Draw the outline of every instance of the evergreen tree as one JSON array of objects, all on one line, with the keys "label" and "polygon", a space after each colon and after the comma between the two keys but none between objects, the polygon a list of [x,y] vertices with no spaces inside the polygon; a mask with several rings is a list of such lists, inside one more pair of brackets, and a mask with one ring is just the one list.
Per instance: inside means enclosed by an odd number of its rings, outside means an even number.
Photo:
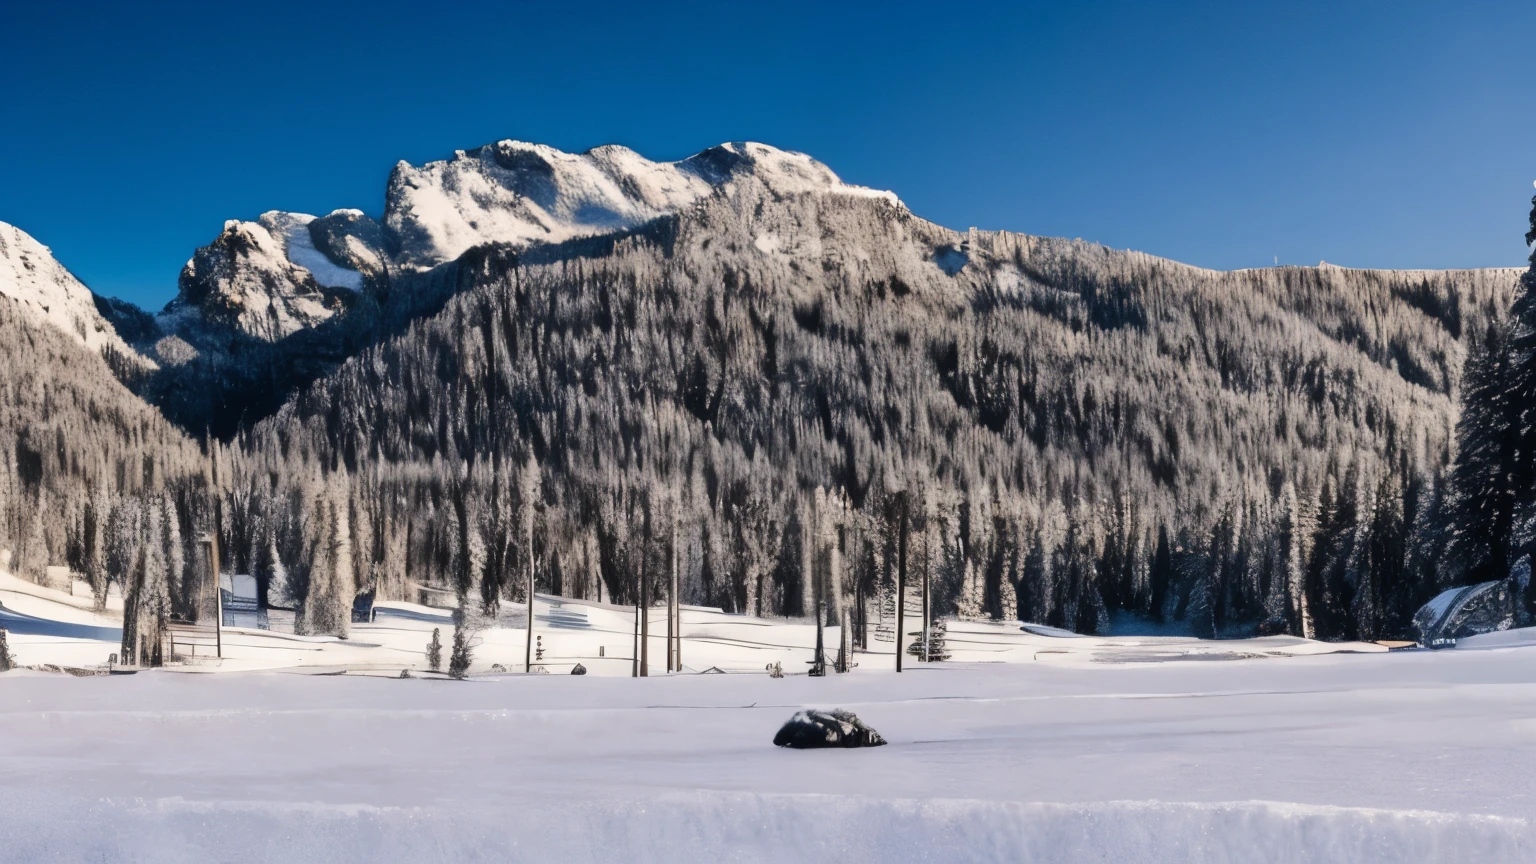
[{"label": "evergreen tree", "polygon": [[468,673],[472,662],[472,653],[471,638],[468,629],[456,624],[454,631],[452,648],[450,656],[448,672],[449,676],[456,680],[463,680],[468,677]]},{"label": "evergreen tree", "polygon": [[8,646],[7,637],[7,631],[0,627],[0,672],[8,671],[13,668],[14,662]]},{"label": "evergreen tree", "polygon": [[1403,497],[1396,477],[1390,473],[1382,477],[1374,497],[1374,507],[1365,545],[1366,564],[1361,571],[1352,611],[1357,638],[1365,640],[1379,640],[1389,635],[1385,632],[1389,611],[1385,590],[1389,587],[1404,583],[1407,558]]},{"label": "evergreen tree", "polygon": [[426,648],[426,659],[429,669],[435,672],[441,671],[442,659],[442,644],[440,636],[440,628],[433,628],[432,637]]},{"label": "evergreen tree", "polygon": [[1173,565],[1167,526],[1159,526],[1158,539],[1149,576],[1150,584],[1150,610],[1153,620],[1160,623],[1165,621],[1168,592],[1173,576]]},{"label": "evergreen tree", "polygon": [[448,674],[457,681],[467,679],[473,660],[473,652],[479,643],[477,632],[484,627],[485,623],[472,609],[466,598],[461,598],[459,606],[455,612],[453,640],[449,659]]},{"label": "evergreen tree", "polygon": [[1509,324],[1499,319],[1489,323],[1481,339],[1470,350],[1463,386],[1462,414],[1456,426],[1457,450],[1451,477],[1454,496],[1449,550],[1462,582],[1472,583],[1505,577],[1508,571],[1508,557],[1517,501],[1517,479],[1523,470],[1519,464],[1519,409],[1513,398]]},{"label": "evergreen tree", "polygon": [[[1515,501],[1517,536],[1511,538],[1514,547],[1504,563],[1536,551],[1536,197],[1533,197],[1528,230],[1524,238],[1530,252],[1528,269],[1521,277],[1512,311],[1511,362],[1506,410],[1517,412],[1514,428],[1517,445],[1512,474],[1516,497]],[[1536,613],[1536,578],[1526,584],[1527,611]],[[1506,576],[1508,570],[1499,570],[1498,579]]]}]

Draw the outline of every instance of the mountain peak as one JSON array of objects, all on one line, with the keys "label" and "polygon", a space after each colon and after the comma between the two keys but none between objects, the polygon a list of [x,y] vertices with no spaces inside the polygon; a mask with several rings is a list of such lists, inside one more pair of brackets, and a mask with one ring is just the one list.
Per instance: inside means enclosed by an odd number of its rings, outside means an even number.
[{"label": "mountain peak", "polygon": [[10,298],[36,321],[45,322],[70,336],[96,353],[111,350],[135,365],[150,366],[154,365],[129,347],[99,310],[96,296],[53,256],[49,248],[15,226],[0,221],[0,293]]},{"label": "mountain peak", "polygon": [[806,155],[754,142],[728,142],[675,162],[655,162],[622,145],[603,145],[574,155],[546,145],[506,139],[469,150],[456,151],[454,158],[417,165],[398,163],[389,181],[384,228],[398,262],[409,269],[425,269],[454,259],[473,246],[488,242],[526,245],[625,230],[684,209],[728,185],[749,180],[759,182],[779,195],[844,194],[885,198],[899,205],[895,194],[844,184],[828,167]]}]

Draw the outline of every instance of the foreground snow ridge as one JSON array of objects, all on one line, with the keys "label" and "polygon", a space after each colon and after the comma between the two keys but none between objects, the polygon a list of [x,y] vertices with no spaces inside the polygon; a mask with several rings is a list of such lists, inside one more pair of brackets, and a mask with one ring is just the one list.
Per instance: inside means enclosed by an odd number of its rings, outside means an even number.
[{"label": "foreground snow ridge", "polygon": [[694,793],[635,800],[569,801],[549,798],[512,809],[432,808],[199,803],[175,799],[97,801],[87,807],[61,808],[28,796],[0,797],[0,838],[15,860],[100,860],[199,864],[223,860],[426,861],[611,861],[621,857],[627,862],[876,860],[1198,862],[1438,861],[1521,862],[1536,854],[1536,828],[1529,820],[1426,812],[1314,806],[1259,801],[1192,804],[1152,801],[1081,804],[1012,803],[954,799],[892,800],[815,795]]}]

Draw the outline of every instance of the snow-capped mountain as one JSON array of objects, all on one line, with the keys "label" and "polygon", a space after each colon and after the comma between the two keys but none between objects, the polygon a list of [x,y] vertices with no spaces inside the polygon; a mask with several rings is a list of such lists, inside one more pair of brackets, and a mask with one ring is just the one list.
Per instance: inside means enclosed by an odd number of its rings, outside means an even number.
[{"label": "snow-capped mountain", "polygon": [[653,162],[627,148],[610,144],[581,154],[569,154],[544,145],[505,140],[418,167],[401,161],[389,180],[384,223],[389,244],[402,267],[424,269],[455,259],[472,246],[488,242],[525,245],[624,230],[688,207],[731,183],[751,176],[780,196],[815,193],[884,197],[896,204],[895,195],[843,183],[828,167],[806,155],[756,143],[726,143],[676,162]]},{"label": "snow-capped mountain", "polygon": [[254,222],[229,220],[215,242],[197,250],[180,274],[178,295],[164,310],[160,320],[167,330],[195,338],[232,331],[270,343],[322,323],[350,305],[352,296],[364,288],[366,276],[382,273],[387,265],[380,246],[381,234],[377,224],[357,210],[341,210],[324,217],[278,211],[265,212]]},{"label": "snow-capped mountain", "polygon": [[654,162],[622,146],[611,145],[572,155],[544,145],[505,140],[419,166],[399,162],[389,180],[382,226],[357,210],[338,210],[324,217],[278,211],[265,212],[254,222],[230,220],[215,241],[197,251],[181,273],[178,295],[160,316],[165,329],[203,347],[224,343],[237,334],[271,343],[326,322],[350,306],[355,295],[392,272],[420,272],[453,261],[472,247],[493,242],[516,248],[630,229],[660,217],[675,214],[738,182],[757,181],[777,196],[824,194],[882,198],[899,205],[894,194],[843,183],[828,167],[806,155],[755,143],[725,143],[676,162]]},{"label": "snow-capped mountain", "polygon": [[98,298],[57,260],[48,248],[23,231],[9,224],[0,222],[0,293],[10,298],[34,320],[47,323],[65,333],[95,352],[110,350],[120,355],[129,363],[146,367],[154,365],[128,346],[98,308]]}]

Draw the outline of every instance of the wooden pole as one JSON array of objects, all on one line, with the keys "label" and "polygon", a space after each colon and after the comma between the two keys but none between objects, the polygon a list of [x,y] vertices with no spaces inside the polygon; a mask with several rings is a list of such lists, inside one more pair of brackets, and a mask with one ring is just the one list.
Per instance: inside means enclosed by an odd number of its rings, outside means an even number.
[{"label": "wooden pole", "polygon": [[839,673],[848,672],[849,630],[846,603],[844,602],[840,544],[840,526],[834,525],[831,534],[831,542],[829,567],[836,619],[839,627],[839,640],[834,669]]},{"label": "wooden pole", "polygon": [[526,596],[527,602],[527,619],[526,626],[527,634],[525,652],[525,672],[531,672],[531,665],[533,657],[534,635],[534,594],[535,588],[534,555],[532,535],[532,500],[525,502],[525,519],[528,565],[527,571],[528,575]]},{"label": "wooden pole", "polygon": [[649,659],[649,614],[650,608],[649,575],[648,567],[643,566],[641,584],[640,641],[640,677],[648,677]]},{"label": "wooden pole", "polygon": [[[673,601],[675,597],[675,580],[669,583],[666,610],[665,665],[666,672],[671,673],[673,669],[673,642],[674,638]],[[673,573],[675,574],[675,529],[671,539],[672,545],[671,552]]]},{"label": "wooden pole", "polygon": [[907,504],[907,492],[902,492],[899,504],[897,609],[897,624],[895,638],[896,655],[895,660],[895,669],[897,673],[903,672],[903,653],[905,600],[908,535]]},{"label": "wooden pole", "polygon": [[216,448],[216,441],[209,436],[207,442],[210,464],[210,476],[213,501],[214,523],[209,534],[210,556],[210,566],[216,603],[215,607],[216,657],[222,660],[222,596],[218,539],[221,511],[221,506]]},{"label": "wooden pole", "polygon": [[675,653],[676,665],[679,672],[683,671],[681,656],[682,642],[683,636],[681,622],[680,571],[675,573],[674,578],[679,591],[675,605],[676,609],[675,613],[677,618],[677,640]]},{"label": "wooden pole", "polygon": [[[858,623],[858,648],[866,653],[869,649],[868,618],[868,602],[866,581],[872,574],[866,570],[862,576],[855,568]],[[862,560],[863,552],[863,537],[861,524],[856,524],[854,531],[854,554],[861,557],[855,561]]]},{"label": "wooden pole", "polygon": [[826,580],[824,574],[817,572],[816,561],[816,544],[824,539],[821,529],[822,510],[818,505],[820,499],[818,489],[818,496],[811,505],[811,517],[806,534],[811,538],[809,554],[805,558],[805,562],[810,572],[805,575],[811,580],[814,613],[816,617],[816,646],[811,671],[813,676],[824,676],[826,668],[824,638]]},{"label": "wooden pole", "polygon": [[920,659],[925,662],[929,659],[930,621],[931,559],[931,540],[930,527],[925,524],[924,535],[924,555],[922,587],[922,654]]},{"label": "wooden pole", "polygon": [[681,632],[679,592],[679,566],[677,544],[677,528],[674,514],[673,518],[671,555],[672,559],[672,569],[668,609],[668,672],[681,672],[680,652]]}]

